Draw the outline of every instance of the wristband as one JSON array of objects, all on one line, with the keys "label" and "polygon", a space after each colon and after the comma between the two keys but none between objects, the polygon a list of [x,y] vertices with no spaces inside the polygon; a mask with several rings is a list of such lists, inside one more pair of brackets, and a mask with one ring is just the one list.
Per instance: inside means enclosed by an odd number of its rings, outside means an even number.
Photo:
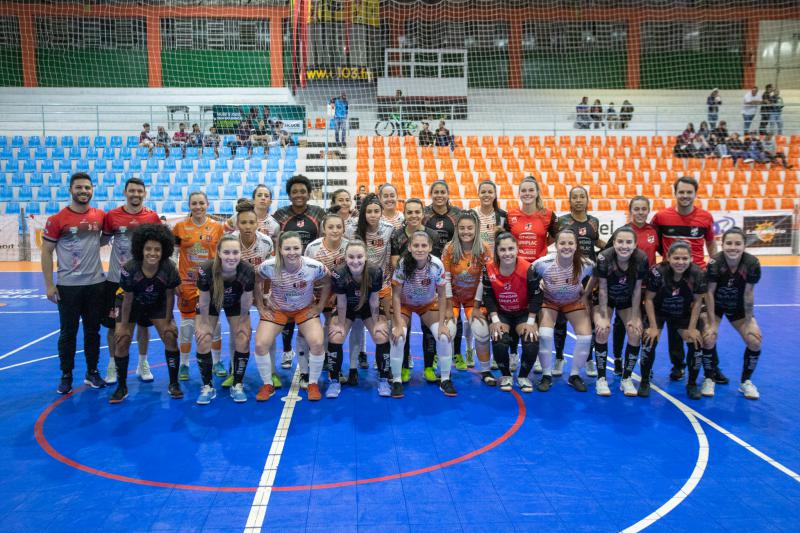
[{"label": "wristband", "polygon": [[496,316],[492,316],[492,323],[495,324],[500,323],[500,321],[499,317],[495,315]]},{"label": "wristband", "polygon": [[526,320],[527,325],[535,325],[535,318],[531,317],[528,317],[527,322]]}]

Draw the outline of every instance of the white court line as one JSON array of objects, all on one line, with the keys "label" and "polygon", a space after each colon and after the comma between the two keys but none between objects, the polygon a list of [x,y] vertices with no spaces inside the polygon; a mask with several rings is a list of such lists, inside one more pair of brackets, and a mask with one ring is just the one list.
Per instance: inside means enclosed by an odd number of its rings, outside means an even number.
[{"label": "white court line", "polygon": [[44,310],[42,311],[0,311],[0,315],[13,314],[55,314],[59,312],[56,310]]},{"label": "white court line", "polygon": [[285,402],[271,445],[259,483],[244,530],[245,533],[260,533],[264,522],[269,501],[291,421],[296,403],[302,399],[298,396],[300,374],[298,365],[293,376],[288,395],[280,400]]},{"label": "white court line", "polygon": [[755,307],[800,307],[800,304],[794,303],[789,303],[785,304],[756,304]]},{"label": "white court line", "polygon": [[7,354],[0,355],[0,360],[4,359],[29,347],[36,343],[52,336],[60,332],[60,329],[57,329],[51,332],[20,347],[6,353]]}]

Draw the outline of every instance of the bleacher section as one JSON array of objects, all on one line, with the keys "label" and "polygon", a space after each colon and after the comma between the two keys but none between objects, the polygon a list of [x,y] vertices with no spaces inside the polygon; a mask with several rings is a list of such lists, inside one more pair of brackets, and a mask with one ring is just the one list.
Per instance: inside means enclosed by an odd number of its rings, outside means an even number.
[{"label": "bleacher section", "polygon": [[525,175],[534,174],[543,185],[545,204],[561,213],[568,210],[567,196],[570,186],[580,184],[588,189],[594,211],[627,210],[629,197],[640,194],[652,199],[654,211],[672,202],[672,182],[680,175],[693,175],[701,182],[698,196],[703,207],[712,211],[794,209],[800,190],[800,135],[776,138],[777,147],[785,152],[796,169],[786,170],[777,165],[739,163],[735,168],[731,158],[689,159],[671,157],[675,137],[649,136],[579,136],[456,136],[456,150],[445,147],[419,147],[415,137],[399,137],[361,136],[357,138],[357,172],[356,187],[364,185],[370,190],[387,181],[397,187],[399,198],[428,198],[428,187],[434,180],[441,179],[449,183],[451,202],[464,207],[478,206],[477,185],[484,180],[493,180],[499,186],[498,197],[502,208],[509,201],[516,202],[517,185]]}]

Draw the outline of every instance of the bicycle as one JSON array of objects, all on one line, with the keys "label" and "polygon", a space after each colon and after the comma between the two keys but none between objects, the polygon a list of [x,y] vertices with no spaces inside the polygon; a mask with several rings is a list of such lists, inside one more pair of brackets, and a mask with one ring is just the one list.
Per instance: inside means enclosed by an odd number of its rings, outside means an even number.
[{"label": "bicycle", "polygon": [[375,125],[375,132],[377,135],[386,137],[394,135],[399,135],[401,136],[410,135],[414,136],[419,128],[418,122],[412,121],[402,120],[400,113],[394,113],[389,115],[389,119],[377,121]]}]

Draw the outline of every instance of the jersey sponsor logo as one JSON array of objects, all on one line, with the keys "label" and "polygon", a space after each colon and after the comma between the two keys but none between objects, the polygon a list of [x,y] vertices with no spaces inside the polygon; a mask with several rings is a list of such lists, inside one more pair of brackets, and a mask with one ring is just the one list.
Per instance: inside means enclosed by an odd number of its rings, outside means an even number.
[{"label": "jersey sponsor logo", "polygon": [[430,278],[422,278],[424,279],[420,280],[420,284],[423,286],[427,286],[431,285],[432,281]]},{"label": "jersey sponsor logo", "polygon": [[648,235],[647,240],[648,243],[650,244],[654,244],[656,240],[654,235]]},{"label": "jersey sponsor logo", "polygon": [[524,229],[527,230],[531,230],[533,228],[533,224],[531,223],[527,223],[524,225]]},{"label": "jersey sponsor logo", "polygon": [[300,281],[293,283],[292,287],[300,290],[305,289],[308,285],[308,283],[304,280],[300,280]]},{"label": "jersey sponsor logo", "polygon": [[700,229],[701,228],[695,227],[691,227],[690,231],[690,235],[693,237],[697,237],[699,235]]}]

